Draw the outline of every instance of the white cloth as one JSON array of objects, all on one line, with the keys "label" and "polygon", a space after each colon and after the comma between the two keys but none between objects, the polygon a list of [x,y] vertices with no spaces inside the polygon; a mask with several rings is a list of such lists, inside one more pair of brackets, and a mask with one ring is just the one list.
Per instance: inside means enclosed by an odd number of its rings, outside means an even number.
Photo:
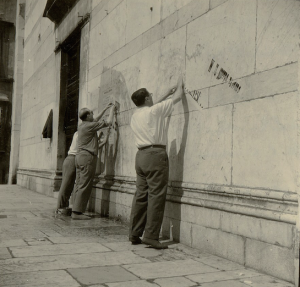
[{"label": "white cloth", "polygon": [[76,155],[76,154],[78,150],[78,132],[75,132],[73,136],[72,142],[70,148],[68,152],[68,155]]},{"label": "white cloth", "polygon": [[173,110],[173,99],[168,99],[150,107],[137,107],[137,109],[132,116],[131,121],[131,127],[134,133],[135,137],[135,143],[138,148],[145,146],[152,145],[167,145],[167,139],[165,123],[165,118],[171,114]]}]

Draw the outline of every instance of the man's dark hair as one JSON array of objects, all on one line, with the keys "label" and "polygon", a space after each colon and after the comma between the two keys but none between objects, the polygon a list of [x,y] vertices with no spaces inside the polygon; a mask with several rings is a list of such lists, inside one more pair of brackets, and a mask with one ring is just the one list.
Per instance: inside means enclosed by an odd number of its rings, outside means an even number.
[{"label": "man's dark hair", "polygon": [[86,120],[87,116],[91,113],[90,112],[87,108],[82,108],[79,113],[79,117],[82,121]]},{"label": "man's dark hair", "polygon": [[136,106],[140,106],[144,104],[145,103],[145,99],[148,95],[149,97],[149,93],[146,88],[142,88],[138,90],[133,93],[131,97],[132,101],[134,102]]}]

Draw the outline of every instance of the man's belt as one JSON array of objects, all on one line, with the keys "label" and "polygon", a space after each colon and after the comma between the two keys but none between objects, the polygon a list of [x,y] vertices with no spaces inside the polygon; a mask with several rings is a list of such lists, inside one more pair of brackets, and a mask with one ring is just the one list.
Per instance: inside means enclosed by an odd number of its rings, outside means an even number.
[{"label": "man's belt", "polygon": [[96,154],[95,153],[90,151],[86,149],[81,149],[83,148],[79,149],[79,153],[81,151],[85,151],[91,154],[91,155],[96,156]]},{"label": "man's belt", "polygon": [[166,146],[164,145],[150,145],[146,146],[140,147],[137,149],[142,150],[150,148],[161,148],[166,149]]}]

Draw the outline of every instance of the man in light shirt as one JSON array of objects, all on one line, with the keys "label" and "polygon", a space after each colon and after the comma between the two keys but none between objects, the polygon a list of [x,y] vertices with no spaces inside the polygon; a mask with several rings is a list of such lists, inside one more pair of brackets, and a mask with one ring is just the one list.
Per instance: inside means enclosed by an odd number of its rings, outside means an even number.
[{"label": "man in light shirt", "polygon": [[134,244],[138,244],[142,243],[140,238],[144,231],[143,243],[150,245],[157,249],[164,249],[168,247],[159,242],[159,234],[162,223],[168,184],[169,168],[168,156],[166,152],[167,136],[165,122],[165,118],[171,115],[173,109],[173,105],[181,100],[183,92],[183,85],[182,76],[178,80],[177,87],[171,89],[155,104],[153,104],[152,94],[148,92],[145,88],[140,89],[133,93],[131,98],[137,108],[131,119],[131,127],[134,133],[135,139],[135,143],[138,149],[135,161],[135,167],[137,176],[136,183],[136,192],[133,199],[130,221],[129,240]]},{"label": "man in light shirt", "polygon": [[68,152],[68,156],[65,159],[63,163],[62,177],[62,181],[58,196],[57,203],[57,207],[56,214],[65,215],[71,215],[72,210],[69,207],[69,200],[74,186],[76,175],[75,158],[77,151],[77,146],[78,132],[75,132],[73,136],[72,142],[70,148]]}]

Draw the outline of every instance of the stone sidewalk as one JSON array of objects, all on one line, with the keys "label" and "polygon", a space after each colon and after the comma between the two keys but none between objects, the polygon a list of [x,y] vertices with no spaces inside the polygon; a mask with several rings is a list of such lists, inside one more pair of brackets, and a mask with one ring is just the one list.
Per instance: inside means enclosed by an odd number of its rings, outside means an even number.
[{"label": "stone sidewalk", "polygon": [[295,285],[259,273],[224,259],[211,255],[201,253],[194,249],[170,242],[169,249],[160,251],[143,245],[132,246],[128,240],[128,229],[125,224],[111,219],[96,217],[88,221],[73,221],[69,218],[64,217],[54,218],[56,199],[45,196],[14,185],[0,185],[0,287],[34,286],[51,287],[75,287],[80,286],[107,287],[190,287],[194,286],[211,287],[291,287]]}]

